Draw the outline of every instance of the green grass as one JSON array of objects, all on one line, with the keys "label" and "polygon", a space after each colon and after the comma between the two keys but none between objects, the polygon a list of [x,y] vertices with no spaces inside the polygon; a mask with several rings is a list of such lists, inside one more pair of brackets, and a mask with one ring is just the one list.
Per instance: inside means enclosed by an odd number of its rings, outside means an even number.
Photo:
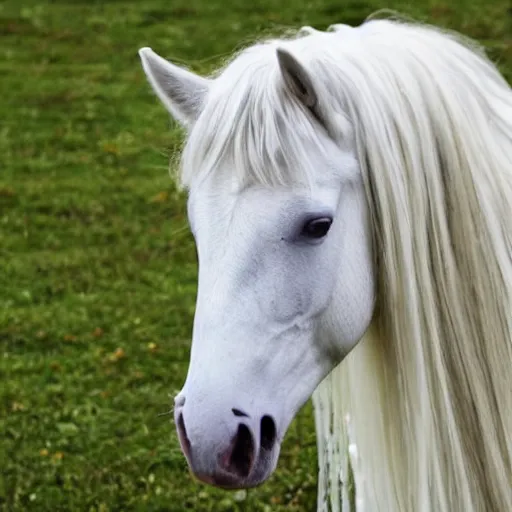
[{"label": "green grass", "polygon": [[198,72],[209,72],[234,50],[263,35],[306,24],[324,28],[334,22],[359,23],[376,9],[387,7],[461,31],[484,42],[509,79],[512,75],[512,26],[508,0],[465,0],[455,5],[447,1],[395,2],[324,0],[278,2],[274,0],[225,0],[65,1],[43,2],[6,0],[0,6],[0,431],[0,509],[7,511],[203,510],[208,511],[314,511],[316,496],[316,451],[310,403],[304,408],[288,433],[276,474],[265,485],[246,494],[222,492],[193,482],[181,455],[170,416],[158,416],[169,410],[170,396],[180,389],[186,375],[196,284],[195,250],[186,224],[184,200],[168,176],[168,156],[178,151],[182,133],[168,123],[168,117],[149,89],[139,63],[137,48],[147,45],[177,62],[184,62]]}]

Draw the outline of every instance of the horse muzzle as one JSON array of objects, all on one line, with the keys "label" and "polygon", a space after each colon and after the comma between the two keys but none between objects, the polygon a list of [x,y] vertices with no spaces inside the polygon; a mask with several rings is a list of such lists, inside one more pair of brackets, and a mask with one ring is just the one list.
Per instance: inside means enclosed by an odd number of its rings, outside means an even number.
[{"label": "horse muzzle", "polygon": [[254,487],[265,481],[272,473],[276,467],[280,446],[275,420],[270,414],[255,415],[234,407],[222,418],[211,418],[211,414],[202,414],[196,410],[189,410],[183,397],[177,397],[175,404],[175,422],[181,447],[193,475],[202,482],[225,489],[237,489]]}]

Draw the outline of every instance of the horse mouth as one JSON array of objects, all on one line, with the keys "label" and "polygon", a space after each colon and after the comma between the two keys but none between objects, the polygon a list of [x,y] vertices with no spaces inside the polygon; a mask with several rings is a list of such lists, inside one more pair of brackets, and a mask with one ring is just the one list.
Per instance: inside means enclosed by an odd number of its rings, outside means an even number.
[{"label": "horse mouth", "polygon": [[236,490],[247,489],[257,487],[265,482],[271,475],[274,471],[280,447],[277,443],[271,451],[260,449],[259,453],[255,456],[250,472],[244,477],[225,471],[219,466],[212,474],[196,473],[191,469],[193,476],[201,482],[225,490]]}]

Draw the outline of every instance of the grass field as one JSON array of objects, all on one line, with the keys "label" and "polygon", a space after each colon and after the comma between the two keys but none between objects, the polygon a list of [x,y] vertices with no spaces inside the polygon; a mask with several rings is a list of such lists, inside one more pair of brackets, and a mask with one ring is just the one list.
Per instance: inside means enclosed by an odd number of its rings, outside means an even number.
[{"label": "grass field", "polygon": [[509,79],[512,75],[512,18],[508,0],[461,0],[457,4],[444,0],[398,1],[312,0],[307,2],[267,0],[64,1],[42,2],[6,0],[0,4],[0,494],[1,511],[184,511],[314,511],[316,500],[316,450],[310,404],[304,408],[288,433],[276,474],[263,486],[250,492],[226,493],[195,483],[189,475],[169,417],[170,396],[180,389],[186,375],[196,282],[195,251],[186,224],[184,200],[168,175],[168,156],[176,152],[182,139],[149,89],[139,63],[137,48],[149,45],[162,54],[199,72],[209,72],[235,49],[263,35],[306,24],[324,28],[333,22],[358,23],[375,10],[387,6],[415,17],[461,31],[484,42]]}]

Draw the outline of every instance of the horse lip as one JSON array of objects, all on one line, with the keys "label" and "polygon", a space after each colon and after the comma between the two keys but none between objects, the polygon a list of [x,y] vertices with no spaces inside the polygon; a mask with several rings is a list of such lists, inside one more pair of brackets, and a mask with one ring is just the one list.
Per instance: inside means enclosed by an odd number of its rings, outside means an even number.
[{"label": "horse lip", "polygon": [[261,485],[266,479],[266,478],[254,480],[250,475],[246,478],[240,479],[233,475],[218,469],[218,472],[213,475],[209,475],[201,473],[193,473],[194,477],[201,482],[225,490],[238,490],[252,488]]},{"label": "horse lip", "polygon": [[193,476],[201,482],[225,490],[236,490],[252,488],[256,487],[262,484],[269,478],[273,471],[272,456],[275,450],[280,450],[280,443],[276,442],[272,450],[261,450],[255,455],[251,470],[248,476],[243,478],[238,477],[224,470],[218,465],[214,474],[208,474],[200,472],[195,473],[192,466],[189,462],[190,469]]},{"label": "horse lip", "polygon": [[223,489],[228,490],[234,490],[243,489],[248,487],[246,480],[240,480],[233,476],[224,472],[220,472],[214,475],[208,475],[200,473],[194,475],[198,480],[209,485]]}]

